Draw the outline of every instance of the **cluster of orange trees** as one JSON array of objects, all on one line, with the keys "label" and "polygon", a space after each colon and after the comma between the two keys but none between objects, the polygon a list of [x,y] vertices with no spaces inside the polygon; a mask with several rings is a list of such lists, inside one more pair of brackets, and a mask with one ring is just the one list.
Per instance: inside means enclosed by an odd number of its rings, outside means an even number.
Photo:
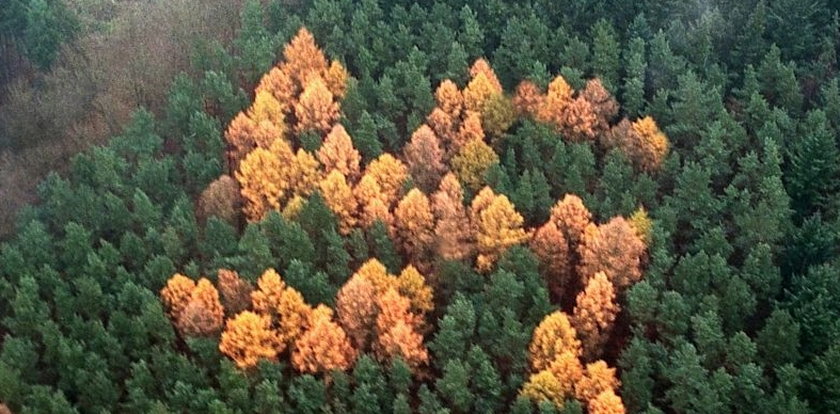
[{"label": "cluster of orange trees", "polygon": [[[272,269],[266,270],[254,288],[231,270],[219,270],[219,293],[206,278],[196,282],[175,274],[160,294],[182,335],[209,335],[221,333],[220,350],[242,368],[252,367],[261,359],[275,360],[286,351],[297,371],[315,373],[349,369],[359,352],[371,351],[383,361],[398,356],[415,369],[428,364],[429,355],[423,343],[423,334],[434,329],[425,319],[433,304],[433,291],[423,274],[432,275],[440,261],[469,260],[481,272],[490,272],[498,258],[511,246],[527,243],[540,261],[540,270],[555,301],[563,309],[548,315],[534,332],[530,348],[532,375],[520,393],[536,401],[550,401],[560,406],[570,397],[586,403],[591,413],[623,412],[614,370],[600,359],[620,309],[616,297],[641,278],[650,222],[642,208],[628,220],[618,216],[598,225],[579,197],[569,194],[555,204],[546,224],[526,229],[523,218],[509,199],[486,185],[485,174],[499,159],[495,148],[517,120],[528,117],[551,126],[569,141],[592,140],[605,149],[620,148],[640,170],[656,170],[668,151],[668,140],[651,118],[613,123],[619,106],[597,79],[590,80],[582,90],[576,92],[558,75],[543,93],[533,82],[523,81],[512,96],[506,94],[488,62],[479,58],[470,69],[470,80],[462,89],[447,79],[435,91],[437,105],[398,155],[384,153],[364,166],[353,139],[339,122],[348,74],[338,62],[329,62],[305,28],[284,49],[284,60],[261,79],[252,106],[238,115],[227,128],[228,160],[242,198],[245,218],[257,222],[274,209],[293,221],[309,195],[318,192],[337,217],[341,234],[382,222],[408,266],[396,277],[374,258],[363,264],[339,291],[334,310],[322,305],[313,308]],[[313,135],[322,140],[317,151],[306,151],[301,140]]]}]

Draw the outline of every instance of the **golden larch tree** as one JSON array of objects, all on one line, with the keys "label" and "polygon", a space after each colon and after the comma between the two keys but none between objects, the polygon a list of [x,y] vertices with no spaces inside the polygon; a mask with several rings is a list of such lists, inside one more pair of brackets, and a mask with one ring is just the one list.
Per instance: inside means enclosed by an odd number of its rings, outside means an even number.
[{"label": "golden larch tree", "polygon": [[454,140],[450,145],[450,150],[453,154],[458,152],[468,143],[474,140],[485,141],[485,135],[481,121],[481,117],[480,113],[472,111],[466,111]]},{"label": "golden larch tree", "polygon": [[437,103],[437,107],[450,117],[452,119],[460,119],[462,111],[464,107],[464,99],[461,92],[455,83],[448,79],[441,82],[435,92],[435,96]]},{"label": "golden larch tree", "polygon": [[584,234],[583,239],[578,247],[580,263],[577,269],[582,278],[588,278],[599,272],[603,272],[616,288],[621,290],[640,280],[642,276],[641,261],[645,251],[645,246],[635,231],[623,217],[618,216],[612,218],[608,223],[598,226],[590,224]]},{"label": "golden larch tree", "polygon": [[267,122],[279,128],[282,133],[284,126],[284,116],[282,106],[270,92],[266,91],[257,92],[253,103],[247,112],[248,117],[257,124],[263,122]]},{"label": "golden larch tree", "polygon": [[529,245],[540,263],[540,270],[554,299],[559,300],[572,283],[574,275],[568,242],[563,234],[557,227],[554,221],[550,220],[535,231]]},{"label": "golden larch tree", "polygon": [[319,183],[319,188],[326,204],[338,218],[340,232],[345,235],[349,234],[356,225],[356,215],[358,208],[358,203],[344,175],[338,170],[333,170]]},{"label": "golden larch tree", "polygon": [[535,374],[532,374],[521,390],[520,395],[527,398],[537,404],[547,401],[553,403],[558,409],[562,409],[565,403],[566,395],[562,382],[555,374],[548,370],[542,370]]},{"label": "golden larch tree", "polygon": [[376,220],[380,220],[389,227],[392,223],[392,216],[386,203],[385,196],[375,178],[369,174],[365,174],[353,190],[354,195],[360,208],[359,215],[359,221],[364,228],[369,228]]},{"label": "golden larch tree", "polygon": [[516,119],[516,109],[510,99],[501,93],[490,97],[485,103],[481,115],[481,123],[485,132],[492,137],[494,143],[499,140],[506,131],[512,126]]},{"label": "golden larch tree", "polygon": [[573,194],[566,194],[563,199],[557,202],[551,209],[550,218],[564,235],[572,247],[577,246],[581,239],[584,231],[592,220],[592,215],[579,197]]},{"label": "golden larch tree", "polygon": [[354,274],[354,277],[357,276],[361,277],[369,281],[374,288],[377,296],[381,296],[390,289],[395,287],[395,278],[389,274],[385,266],[380,261],[375,258],[371,258],[361,265]]},{"label": "golden larch tree", "polygon": [[319,305],[312,313],[308,329],[296,340],[292,356],[292,364],[298,372],[307,373],[326,373],[333,370],[344,371],[350,368],[355,361],[356,353],[343,329],[332,320],[332,311],[323,305]]},{"label": "golden larch tree", "polygon": [[311,319],[312,309],[304,300],[302,295],[295,289],[288,287],[282,291],[280,298],[280,302],[277,308],[278,323],[279,329],[278,336],[288,344],[293,344],[308,327]]},{"label": "golden larch tree", "polygon": [[415,188],[408,192],[404,198],[400,201],[394,211],[394,232],[397,245],[414,263],[420,263],[426,261],[430,255],[434,240],[434,229],[435,223],[428,197],[422,192]]},{"label": "golden larch tree", "polygon": [[487,79],[495,93],[502,93],[502,86],[497,76],[487,60],[483,58],[478,58],[470,68],[469,73],[472,78],[476,78],[479,74],[483,74]]},{"label": "golden larch tree", "polygon": [[594,78],[587,81],[585,88],[580,92],[580,96],[590,104],[596,119],[594,128],[598,134],[609,130],[610,122],[617,116],[619,109],[619,104],[612,95],[606,89],[598,78]]},{"label": "golden larch tree", "polygon": [[407,164],[412,177],[416,185],[425,191],[431,191],[437,186],[440,179],[446,168],[443,159],[444,154],[439,139],[429,126],[423,124],[413,133],[409,142],[404,148],[404,158]]},{"label": "golden larch tree", "polygon": [[316,131],[320,133],[327,133],[339,118],[339,104],[333,100],[333,95],[320,77],[313,77],[306,85],[294,107],[297,121],[295,130],[299,133],[307,131]]},{"label": "golden larch tree", "polygon": [[435,133],[440,139],[445,151],[445,159],[448,159],[458,146],[459,142],[458,124],[454,118],[447,114],[440,107],[435,107],[427,117],[426,123]]},{"label": "golden larch tree", "polygon": [[279,341],[275,331],[271,327],[270,317],[246,311],[228,320],[220,339],[219,350],[234,361],[239,368],[246,369],[254,367],[261,359],[276,360],[277,355],[284,350],[285,346],[282,341]]},{"label": "golden larch tree", "polygon": [[588,408],[588,414],[625,414],[626,410],[620,397],[616,395],[613,390],[607,390],[597,395],[594,399],[589,401]]},{"label": "golden larch tree", "polygon": [[577,97],[570,102],[560,114],[556,127],[566,138],[574,142],[579,142],[589,140],[593,140],[596,136],[596,124],[597,120],[591,104],[587,100],[582,97]]},{"label": "golden larch tree", "polygon": [[463,260],[471,254],[474,237],[463,202],[463,192],[460,184],[453,173],[449,173],[441,180],[438,190],[432,197],[432,207],[436,220],[435,234],[436,238],[436,253],[445,260]]},{"label": "golden larch tree", "polygon": [[278,67],[274,67],[262,77],[255,91],[258,94],[265,91],[271,93],[279,104],[283,113],[288,114],[292,108],[295,99],[299,92],[298,87],[289,72]]},{"label": "golden larch tree", "polygon": [[582,378],[578,381],[575,387],[575,396],[580,402],[588,403],[595,399],[601,393],[607,391],[614,391],[619,387],[620,383],[615,374],[615,368],[610,368],[604,361],[600,360],[586,365],[586,371]]},{"label": "golden larch tree", "polygon": [[529,348],[530,362],[533,371],[540,371],[549,368],[551,364],[557,356],[565,352],[571,352],[575,357],[579,357],[581,353],[581,345],[579,340],[577,339],[576,332],[572,325],[568,316],[563,311],[557,311],[546,316],[540,323],[534,331],[533,335]]},{"label": "golden larch tree", "polygon": [[512,101],[515,108],[520,116],[530,116],[535,117],[540,109],[544,106],[545,97],[540,90],[538,86],[529,80],[522,81],[517,87]]},{"label": "golden larch tree", "polygon": [[347,88],[347,79],[349,78],[349,74],[342,64],[335,60],[330,63],[330,67],[324,72],[324,80],[327,87],[336,99],[341,99],[345,96]]},{"label": "golden larch tree", "polygon": [[333,170],[337,170],[350,180],[354,180],[359,177],[361,157],[358,151],[354,147],[351,138],[342,125],[336,123],[326,137],[323,143],[317,153],[317,158],[323,166],[324,172],[328,174]]},{"label": "golden larch tree", "polygon": [[327,61],[325,55],[316,44],[313,35],[305,27],[301,27],[297,33],[284,48],[283,54],[284,60],[282,67],[298,85],[304,86],[314,76],[319,76],[327,70]]},{"label": "golden larch tree", "polygon": [[240,164],[235,176],[240,185],[240,191],[244,202],[243,209],[248,221],[260,221],[267,212],[279,207],[281,198],[285,195],[286,183],[281,174],[282,163],[271,151],[261,148],[257,148],[248,154]]},{"label": "golden larch tree", "polygon": [[207,278],[201,278],[196,285],[191,294],[190,301],[181,313],[176,321],[176,325],[179,331],[182,335],[193,336],[200,336],[216,334],[221,330],[224,316],[224,309],[221,303],[217,289],[213,285]]},{"label": "golden larch tree", "polygon": [[275,315],[279,306],[283,292],[286,288],[286,284],[274,269],[270,268],[264,271],[257,281],[257,289],[251,292],[251,303],[255,312],[269,316]]},{"label": "golden larch tree", "polygon": [[273,145],[274,141],[284,139],[284,131],[282,126],[278,126],[268,121],[261,121],[256,126],[253,132],[253,139],[257,147],[269,149]]},{"label": "golden larch tree", "polygon": [[477,266],[481,271],[489,271],[500,255],[510,247],[528,240],[528,235],[522,227],[524,220],[505,195],[497,195],[489,205],[479,213],[479,218],[476,236],[479,255],[476,260]]},{"label": "golden larch tree", "polygon": [[552,372],[561,383],[563,394],[566,398],[571,398],[574,394],[575,385],[583,378],[584,372],[584,368],[578,356],[573,351],[567,350],[556,355],[547,368],[548,371]]},{"label": "golden larch tree", "polygon": [[234,315],[251,308],[251,295],[253,288],[249,282],[241,278],[236,271],[225,269],[219,269],[217,274],[218,282],[218,288],[225,311],[229,315]]},{"label": "golden larch tree", "polygon": [[423,342],[423,336],[415,329],[418,323],[416,316],[410,313],[410,302],[407,298],[403,297],[394,289],[390,289],[378,298],[379,312],[377,318],[377,339],[376,354],[380,360],[387,361],[399,356],[412,368],[428,363],[429,357],[428,352]]},{"label": "golden larch tree", "polygon": [[398,293],[406,298],[410,300],[410,311],[415,314],[421,317],[429,312],[433,309],[433,289],[426,283],[426,279],[413,265],[408,265],[402,271],[395,281],[395,286]]},{"label": "golden larch tree", "polygon": [[666,136],[659,128],[653,118],[647,116],[632,123],[631,128],[633,139],[633,145],[627,151],[633,161],[644,171],[655,171],[660,167],[669,150],[669,142]]},{"label": "golden larch tree", "polygon": [[247,116],[244,112],[240,112],[233,118],[225,132],[225,138],[227,142],[227,155],[229,167],[232,171],[236,171],[239,167],[240,162],[252,151],[257,147],[255,136],[255,132],[257,128],[257,123]]},{"label": "golden larch tree", "polygon": [[177,321],[181,313],[188,304],[192,296],[192,293],[196,286],[195,282],[190,278],[178,273],[176,273],[168,280],[166,286],[161,290],[160,295],[165,308],[168,312],[171,319]]},{"label": "golden larch tree", "polygon": [[477,190],[483,186],[485,182],[484,176],[489,168],[493,165],[499,162],[498,156],[489,145],[487,145],[483,140],[473,139],[465,144],[451,160],[452,169],[461,183],[473,190]]},{"label": "golden larch tree", "polygon": [[603,347],[609,337],[619,310],[616,300],[615,289],[602,271],[590,278],[584,290],[578,294],[572,317],[572,321],[582,345],[585,359],[590,360],[597,358],[603,353]]},{"label": "golden larch tree", "polygon": [[494,96],[500,94],[501,90],[496,88],[485,73],[478,73],[467,85],[464,89],[463,93],[464,101],[464,105],[467,111],[473,111],[479,113],[483,111],[486,102]]},{"label": "golden larch tree", "polygon": [[380,188],[382,196],[381,199],[385,204],[389,206],[396,202],[402,190],[405,181],[408,177],[408,169],[406,165],[388,153],[384,153],[370,163],[365,170],[365,175],[370,175]]},{"label": "golden larch tree", "polygon": [[338,320],[351,339],[354,346],[359,350],[367,349],[375,327],[376,318],[378,311],[378,306],[376,302],[377,294],[376,290],[369,280],[359,275],[354,275],[344,284],[337,294],[336,305]]},{"label": "golden larch tree", "polygon": [[567,107],[571,104],[573,91],[571,87],[562,76],[558,75],[549,83],[547,93],[542,103],[541,107],[537,110],[536,119],[542,122],[550,123],[556,126],[561,124],[561,118]]},{"label": "golden larch tree", "polygon": [[311,154],[301,148],[296,152],[291,164],[287,167],[289,187],[293,191],[295,195],[304,196],[308,196],[316,188],[322,177],[319,161]]},{"label": "golden larch tree", "polygon": [[646,210],[644,207],[641,206],[630,216],[629,223],[639,237],[646,246],[649,244],[652,236],[652,229],[653,223]]}]

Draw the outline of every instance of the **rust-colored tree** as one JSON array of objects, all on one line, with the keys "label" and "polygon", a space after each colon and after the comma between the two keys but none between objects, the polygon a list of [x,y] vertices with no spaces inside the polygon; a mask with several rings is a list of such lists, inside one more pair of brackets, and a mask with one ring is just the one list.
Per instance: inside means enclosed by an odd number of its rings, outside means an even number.
[{"label": "rust-colored tree", "polygon": [[377,339],[376,354],[380,360],[387,361],[399,356],[412,368],[428,363],[429,356],[424,344],[422,335],[416,331],[417,322],[416,316],[410,313],[410,300],[403,297],[394,289],[389,289],[384,295],[380,296],[378,301],[379,311],[377,318]]},{"label": "rust-colored tree", "polygon": [[373,285],[364,277],[357,274],[350,278],[338,292],[336,300],[336,309],[339,322],[350,337],[355,348],[359,350],[367,349],[374,331],[378,306],[376,302],[377,292]]},{"label": "rust-colored tree", "polygon": [[219,298],[218,292],[209,280],[205,278],[201,278],[192,292],[189,302],[180,314],[176,322],[176,326],[181,334],[185,336],[207,336],[215,334],[221,330],[224,316],[224,310]]},{"label": "rust-colored tree", "polygon": [[297,120],[296,131],[299,133],[309,131],[316,131],[320,133],[327,133],[338,119],[339,115],[339,104],[333,100],[333,95],[320,77],[315,77],[307,83],[297,102],[294,107]]},{"label": "rust-colored tree", "polygon": [[597,118],[589,101],[580,96],[571,101],[559,115],[556,126],[559,131],[568,139],[574,142],[579,142],[587,140],[593,140],[596,136],[596,126]]},{"label": "rust-colored tree", "polygon": [[610,391],[614,392],[620,384],[615,374],[615,368],[610,368],[604,361],[600,360],[586,365],[586,371],[582,378],[577,382],[575,389],[575,395],[578,400],[585,403],[589,403],[595,399],[598,395],[604,392]]},{"label": "rust-colored tree", "polygon": [[614,322],[619,310],[616,300],[614,287],[602,271],[590,278],[584,290],[577,296],[576,305],[573,312],[572,321],[583,346],[583,354],[585,359],[592,360],[600,356],[603,352],[603,347],[608,339],[613,327]]},{"label": "rust-colored tree", "polygon": [[450,151],[453,155],[457,153],[468,143],[475,140],[484,141],[485,135],[481,121],[481,115],[477,112],[467,111],[459,126],[455,139],[450,146]]},{"label": "rust-colored tree", "polygon": [[448,79],[442,81],[435,92],[435,96],[437,103],[437,107],[439,108],[452,119],[460,119],[464,106],[464,98],[461,92],[455,83]]},{"label": "rust-colored tree", "polygon": [[627,152],[635,163],[644,171],[653,171],[658,169],[661,165],[669,150],[669,142],[666,136],[658,127],[655,121],[649,115],[632,123],[631,129],[633,138],[635,145],[627,149]]},{"label": "rust-colored tree", "polygon": [[284,48],[283,54],[284,58],[282,69],[289,74],[294,83],[300,87],[304,86],[310,81],[312,77],[320,76],[328,69],[326,57],[317,45],[313,36],[305,27],[301,27],[297,33]]},{"label": "rust-colored tree", "polygon": [[288,287],[281,293],[279,304],[277,308],[278,324],[279,328],[278,337],[291,346],[309,326],[313,309],[304,301],[302,294],[296,290]]},{"label": "rust-colored tree", "polygon": [[253,368],[262,359],[275,360],[278,354],[283,351],[285,346],[283,342],[278,340],[276,333],[271,327],[270,317],[246,311],[228,320],[220,339],[219,350],[234,361],[239,368],[244,369]]},{"label": "rust-colored tree", "polygon": [[359,221],[364,228],[368,228],[378,220],[389,226],[393,223],[393,219],[381,188],[374,177],[369,174],[365,174],[353,190],[354,195],[360,208],[359,214]]},{"label": "rust-colored tree", "polygon": [[228,149],[227,153],[229,168],[233,171],[238,170],[240,162],[253,150],[257,147],[255,136],[255,132],[258,124],[248,117],[244,112],[240,112],[231,122],[225,132],[225,137],[228,144]]},{"label": "rust-colored tree", "polygon": [[613,390],[607,390],[597,395],[593,400],[589,401],[588,408],[588,414],[625,414],[625,408],[621,399]]},{"label": "rust-colored tree", "polygon": [[187,306],[192,296],[192,293],[196,286],[195,282],[191,279],[181,274],[176,273],[168,280],[166,286],[161,290],[160,295],[164,305],[168,312],[171,319],[177,321],[181,313]]},{"label": "rust-colored tree", "polygon": [[550,219],[555,223],[557,227],[563,234],[571,246],[576,246],[581,240],[583,233],[587,226],[591,223],[592,215],[579,197],[573,194],[566,194],[563,199],[557,202],[551,209]]},{"label": "rust-colored tree", "polygon": [[428,197],[422,192],[415,188],[410,191],[398,204],[394,211],[394,233],[397,244],[410,260],[417,264],[426,262],[430,257],[435,235],[434,231],[435,223]]},{"label": "rust-colored tree", "polygon": [[257,94],[261,92],[267,92],[271,93],[279,104],[283,113],[288,114],[291,110],[295,99],[299,91],[294,79],[289,72],[278,67],[274,67],[262,77],[255,91]]},{"label": "rust-colored tree", "polygon": [[524,220],[505,195],[497,195],[478,215],[477,231],[476,236],[479,255],[476,260],[478,269],[485,272],[489,270],[501,254],[510,247],[528,240],[528,235],[522,227]]},{"label": "rust-colored tree", "polygon": [[342,125],[336,123],[326,137],[317,154],[318,159],[324,168],[324,172],[328,174],[334,170],[341,172],[344,176],[351,180],[357,179],[359,175],[361,158],[360,154],[354,147],[351,139]]},{"label": "rust-colored tree", "polygon": [[346,235],[350,233],[357,223],[356,215],[358,208],[358,203],[343,173],[336,169],[329,173],[325,179],[319,184],[320,191],[327,205],[337,216],[339,223],[339,230],[342,234]]},{"label": "rust-colored tree", "polygon": [[219,269],[218,274],[218,288],[225,311],[229,315],[234,315],[251,308],[251,295],[253,288],[249,282],[240,278],[237,272],[229,269]]},{"label": "rust-colored tree", "polygon": [[496,93],[502,93],[502,87],[500,82],[494,71],[487,60],[483,58],[478,58],[470,68],[469,73],[472,78],[476,78],[481,74],[486,77],[492,89]]},{"label": "rust-colored tree", "polygon": [[529,80],[522,81],[517,87],[512,101],[515,108],[520,116],[527,116],[536,117],[539,110],[544,106],[545,97],[540,90],[538,86]]},{"label": "rust-colored tree", "polygon": [[578,267],[578,271],[581,277],[588,278],[599,272],[603,272],[616,288],[621,290],[640,280],[642,276],[641,261],[645,251],[645,246],[635,231],[623,217],[618,216],[611,219],[608,223],[598,226],[590,224],[585,231],[578,249],[581,261]]},{"label": "rust-colored tree", "polygon": [[536,117],[539,121],[549,123],[557,126],[561,125],[561,121],[563,114],[572,101],[573,90],[562,76],[558,75],[549,83],[547,93],[543,101],[541,106],[537,111]]},{"label": "rust-colored tree", "polygon": [[411,139],[408,144],[404,147],[404,159],[405,159],[414,182],[418,187],[427,192],[433,190],[438,184],[442,175],[446,168],[443,161],[443,152],[438,136],[425,124],[419,127],[412,135]]},{"label": "rust-colored tree", "polygon": [[292,363],[297,371],[305,373],[326,373],[333,370],[345,371],[350,368],[355,360],[356,353],[343,329],[332,320],[332,311],[323,305],[319,305],[312,313],[308,329],[296,340],[292,356]]},{"label": "rust-colored tree", "polygon": [[358,276],[367,280],[375,289],[377,297],[381,296],[390,289],[395,287],[395,278],[389,274],[385,266],[380,261],[375,258],[371,258],[361,265],[354,274],[354,277]]},{"label": "rust-colored tree", "polygon": [[238,184],[233,178],[227,175],[222,175],[211,183],[202,192],[199,198],[197,209],[197,218],[203,223],[212,216],[214,216],[232,225],[236,225],[239,220],[242,201]]},{"label": "rust-colored tree", "polygon": [[590,104],[595,117],[594,129],[598,133],[602,133],[609,130],[610,122],[618,115],[619,107],[618,103],[615,99],[606,89],[598,78],[594,78],[587,81],[585,88],[580,92],[580,96]]},{"label": "rust-colored tree", "polygon": [[569,352],[577,358],[581,355],[581,344],[577,338],[576,333],[567,315],[561,311],[556,311],[543,319],[535,330],[529,348],[530,362],[533,371],[537,372],[549,368],[557,356],[565,352]]},{"label": "rust-colored tree", "polygon": [[467,258],[472,253],[474,242],[474,237],[463,202],[463,192],[460,184],[454,174],[448,173],[441,181],[438,191],[433,195],[432,202],[433,211],[437,220],[435,229],[436,239],[436,252],[443,260],[461,260]]},{"label": "rust-colored tree", "polygon": [[540,262],[540,270],[555,301],[559,301],[570,286],[575,276],[567,240],[554,221],[550,220],[535,231],[530,243],[530,247]]},{"label": "rust-colored tree", "polygon": [[393,205],[398,199],[405,181],[408,177],[408,169],[403,163],[387,153],[380,156],[369,164],[365,171],[365,175],[369,175],[378,185],[382,194],[381,199],[388,206]]}]

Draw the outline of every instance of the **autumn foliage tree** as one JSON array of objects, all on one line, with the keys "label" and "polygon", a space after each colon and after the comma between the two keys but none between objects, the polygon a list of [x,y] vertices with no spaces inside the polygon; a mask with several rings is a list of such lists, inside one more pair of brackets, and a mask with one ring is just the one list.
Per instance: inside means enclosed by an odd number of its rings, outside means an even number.
[{"label": "autumn foliage tree", "polygon": [[438,191],[432,196],[432,206],[436,221],[435,231],[436,239],[436,253],[445,260],[463,260],[471,254],[474,242],[474,237],[471,226],[465,225],[469,220],[463,202],[463,192],[460,184],[454,174],[448,173],[441,181]]},{"label": "autumn foliage tree", "polygon": [[464,145],[452,159],[451,164],[453,171],[461,182],[470,189],[477,190],[485,183],[485,174],[492,165],[498,163],[499,159],[497,155],[490,146],[485,143],[482,139],[472,139]]},{"label": "autumn foliage tree", "polygon": [[317,131],[323,133],[328,132],[339,117],[339,105],[334,101],[334,97],[323,80],[319,77],[315,77],[308,81],[294,108],[297,121],[296,130],[299,133],[309,131]]},{"label": "autumn foliage tree", "polygon": [[557,202],[552,208],[550,214],[550,219],[555,223],[557,227],[563,234],[568,242],[575,246],[581,241],[583,234],[585,230],[592,220],[592,215],[579,197],[573,194],[566,194],[563,199]]},{"label": "autumn foliage tree", "polygon": [[397,243],[403,250],[408,257],[416,263],[420,263],[427,260],[433,246],[435,222],[428,197],[418,189],[412,189],[398,204],[394,211],[394,232]]},{"label": "autumn foliage tree", "polygon": [[569,245],[563,233],[551,219],[535,231],[530,243],[530,247],[540,262],[540,270],[545,279],[549,289],[555,299],[562,298],[566,290],[572,282],[575,275],[569,249]]},{"label": "autumn foliage tree", "polygon": [[417,186],[427,192],[433,190],[437,185],[442,175],[446,168],[443,161],[443,151],[439,140],[436,134],[425,124],[419,127],[412,135],[411,139],[404,149],[404,156],[412,177]]},{"label": "autumn foliage tree", "polygon": [[338,292],[336,300],[336,308],[338,320],[349,336],[356,349],[362,350],[366,349],[373,334],[378,311],[377,298],[377,291],[368,279],[357,274],[347,281]]},{"label": "autumn foliage tree", "polygon": [[160,295],[164,305],[168,311],[171,319],[176,320],[180,317],[181,313],[186,307],[192,297],[192,293],[197,284],[191,279],[181,274],[174,274],[167,282],[166,286],[161,290]]},{"label": "autumn foliage tree", "polygon": [[349,234],[356,225],[358,205],[357,200],[343,173],[336,169],[330,172],[325,179],[320,182],[319,187],[321,193],[326,203],[337,217],[339,222],[339,229],[342,234]]},{"label": "autumn foliage tree", "polygon": [[222,327],[224,315],[224,310],[220,301],[218,292],[209,280],[205,278],[201,278],[191,293],[190,300],[180,313],[176,321],[176,325],[181,334],[187,336],[204,336],[213,334],[218,332]]},{"label": "autumn foliage tree", "polygon": [[377,299],[379,311],[376,324],[377,330],[377,339],[376,354],[382,360],[390,360],[399,356],[412,368],[416,368],[428,362],[429,356],[424,344],[422,335],[416,331],[417,323],[415,315],[410,312],[410,300],[400,295],[395,289],[390,289]]},{"label": "autumn foliage tree", "polygon": [[572,319],[573,324],[581,341],[585,358],[590,360],[599,357],[611,331],[619,309],[616,303],[615,292],[612,284],[602,271],[590,278],[585,288],[577,297]]},{"label": "autumn foliage tree", "polygon": [[640,280],[642,276],[641,261],[645,251],[645,246],[635,231],[625,219],[619,216],[611,219],[608,223],[598,226],[590,224],[586,229],[578,249],[581,260],[578,269],[579,274],[586,279],[602,271],[609,281],[613,283],[617,289],[621,290]]},{"label": "autumn foliage tree", "polygon": [[246,311],[228,320],[220,339],[219,350],[234,361],[239,368],[246,369],[254,367],[262,359],[275,360],[278,354],[283,351],[285,345],[277,336],[276,332],[271,327],[271,321],[268,316]]},{"label": "autumn foliage tree", "polygon": [[405,164],[389,154],[385,153],[370,163],[365,170],[365,174],[371,177],[373,181],[378,185],[381,195],[381,199],[388,207],[397,201],[402,189],[403,184],[408,177],[408,169]]},{"label": "autumn foliage tree", "polygon": [[325,173],[328,174],[334,170],[338,171],[351,180],[357,179],[360,173],[360,167],[361,157],[359,153],[353,146],[352,140],[343,126],[339,124],[335,124],[325,138],[323,143],[317,153],[317,157],[323,167]]},{"label": "autumn foliage tree", "polygon": [[311,314],[311,319],[308,324],[309,328],[296,340],[292,356],[292,364],[299,372],[310,373],[324,373],[334,370],[346,371],[354,362],[356,353],[343,329],[332,320],[332,310],[320,304]]},{"label": "autumn foliage tree", "polygon": [[524,220],[521,215],[517,212],[506,196],[502,195],[494,195],[488,204],[482,208],[474,202],[473,204],[474,216],[477,220],[474,224],[476,229],[477,248],[479,253],[476,262],[478,268],[483,271],[488,271],[500,255],[510,247],[528,240],[528,235],[522,227]]},{"label": "autumn foliage tree", "polygon": [[218,282],[218,288],[225,311],[229,315],[235,315],[251,307],[251,295],[253,288],[250,283],[239,277],[238,273],[232,270],[224,269],[219,269],[217,276]]},{"label": "autumn foliage tree", "polygon": [[534,331],[531,342],[529,346],[530,364],[534,371],[540,371],[549,368],[555,357],[565,352],[569,352],[576,357],[581,356],[581,344],[576,335],[576,331],[572,325],[568,316],[561,311],[556,311],[543,319]]}]

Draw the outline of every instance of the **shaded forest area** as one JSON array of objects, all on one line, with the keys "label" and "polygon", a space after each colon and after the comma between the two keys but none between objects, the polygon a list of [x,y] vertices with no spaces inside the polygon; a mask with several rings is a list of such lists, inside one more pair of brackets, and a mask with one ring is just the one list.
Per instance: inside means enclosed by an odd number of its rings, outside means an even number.
[{"label": "shaded forest area", "polygon": [[569,413],[840,413],[840,291],[838,281],[838,135],[840,107],[837,60],[840,24],[836,3],[827,1],[483,2],[440,1],[405,4],[372,0],[113,3],[14,0],[0,15],[4,93],[0,99],[1,195],[8,212],[29,200],[36,201],[3,219],[10,232],[0,250],[0,407],[16,413],[151,412],[266,413],[270,412]]}]

